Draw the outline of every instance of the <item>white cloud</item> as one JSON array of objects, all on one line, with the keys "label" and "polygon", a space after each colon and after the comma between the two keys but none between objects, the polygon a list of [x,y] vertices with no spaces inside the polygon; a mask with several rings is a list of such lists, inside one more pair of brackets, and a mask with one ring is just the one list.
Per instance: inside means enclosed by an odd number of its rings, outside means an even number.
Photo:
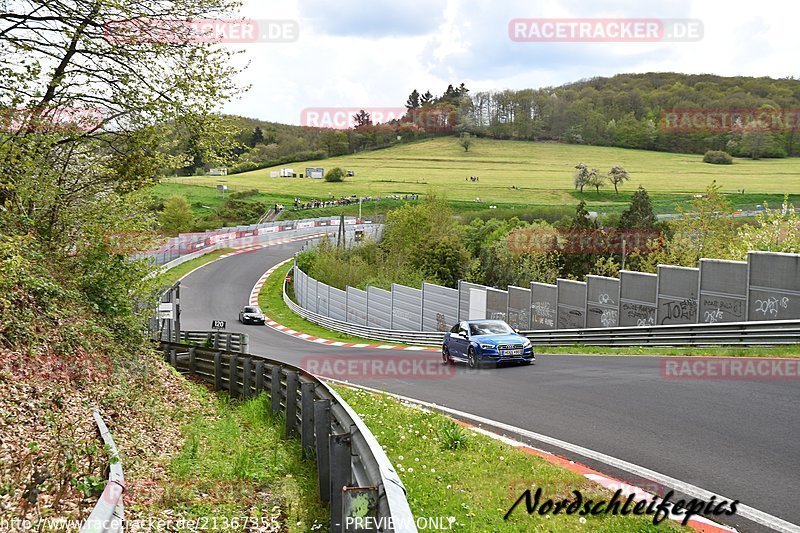
[{"label": "white cloud", "polygon": [[[240,81],[254,86],[240,101],[227,105],[225,111],[298,125],[303,108],[343,106],[362,107],[401,106],[412,89],[441,93],[448,84],[465,82],[471,90],[536,88],[591,77],[630,72],[664,71],[782,77],[798,75],[795,57],[800,45],[800,33],[795,29],[800,3],[780,0],[762,0],[756,4],[742,0],[657,0],[647,3],[636,0],[598,2],[583,0],[508,0],[502,3],[490,0],[437,0],[433,1],[351,0],[332,2],[321,0],[288,0],[281,3],[246,0],[242,15],[259,19],[297,19],[301,37],[294,43],[248,45],[245,56],[252,64]],[[568,18],[697,18],[704,22],[704,38],[698,42],[672,43],[515,43],[508,36],[508,22],[515,18]]]}]

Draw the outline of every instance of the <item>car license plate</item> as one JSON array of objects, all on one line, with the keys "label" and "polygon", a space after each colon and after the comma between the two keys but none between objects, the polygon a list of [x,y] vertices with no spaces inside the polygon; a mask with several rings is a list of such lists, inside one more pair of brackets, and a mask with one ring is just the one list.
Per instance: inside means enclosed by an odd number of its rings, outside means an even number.
[{"label": "car license plate", "polygon": [[505,356],[520,356],[523,354],[523,350],[519,349],[515,349],[517,350],[504,350],[502,355]]}]

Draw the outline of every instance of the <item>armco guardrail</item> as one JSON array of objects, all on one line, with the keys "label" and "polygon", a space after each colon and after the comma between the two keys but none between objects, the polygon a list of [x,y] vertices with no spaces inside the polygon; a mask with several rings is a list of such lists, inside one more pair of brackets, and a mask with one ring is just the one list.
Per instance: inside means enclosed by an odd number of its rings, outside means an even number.
[{"label": "armco guardrail", "polygon": [[579,344],[601,346],[705,346],[728,345],[783,345],[800,343],[800,320],[777,321],[653,326],[541,331],[529,331],[523,332],[535,345],[568,346]]},{"label": "armco guardrail", "polygon": [[116,533],[123,531],[124,517],[124,510],[122,496],[125,486],[122,466],[119,460],[118,452],[109,430],[99,412],[95,411],[93,415],[101,437],[111,460],[109,467],[109,478],[102,495],[88,518],[80,530],[81,533]]},{"label": "armco guardrail", "polygon": [[[775,345],[800,343],[800,320],[699,324],[557,330],[530,330],[521,332],[536,345],[569,346],[578,344],[604,346],[687,346],[738,345]],[[427,332],[392,330],[354,324],[330,318],[303,308],[290,298],[284,281],[283,300],[291,310],[303,318],[328,329],[355,336],[387,342],[435,346],[440,346],[444,336],[444,332]]]},{"label": "armco guardrail", "polygon": [[[352,508],[367,509],[368,515],[382,525],[381,532],[414,533],[417,529],[407,500],[404,486],[377,440],[351,407],[332,389],[319,379],[297,367],[260,356],[161,341],[165,359],[179,370],[200,378],[213,385],[215,389],[228,391],[231,397],[251,398],[263,393],[269,396],[271,414],[285,414],[285,432],[287,436],[299,435],[304,455],[317,460],[320,499],[331,503],[331,532],[345,531]],[[363,512],[359,511],[358,517],[364,517]]]},{"label": "armco guardrail", "polygon": [[249,337],[247,334],[223,331],[181,331],[179,335],[181,343],[200,345],[215,349],[223,349],[230,352],[249,353]]},{"label": "armco guardrail", "polygon": [[[173,266],[213,250],[239,245],[243,246],[260,243],[283,236],[288,232],[299,234],[305,234],[323,231],[336,232],[340,222],[340,217],[322,217],[314,219],[269,222],[260,224],[223,228],[208,232],[181,234],[177,237],[171,238],[157,250],[136,256],[136,258],[147,260],[158,266],[165,265]],[[372,224],[367,220],[361,220],[351,217],[345,217],[345,225],[349,232],[358,224]]]}]

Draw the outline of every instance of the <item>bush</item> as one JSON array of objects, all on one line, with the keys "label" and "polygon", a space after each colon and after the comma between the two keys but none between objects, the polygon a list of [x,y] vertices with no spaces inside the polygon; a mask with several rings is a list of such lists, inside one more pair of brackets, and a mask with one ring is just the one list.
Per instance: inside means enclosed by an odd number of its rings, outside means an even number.
[{"label": "bush", "polygon": [[732,156],[726,152],[722,151],[715,150],[711,150],[706,152],[703,158],[703,162],[713,164],[732,164],[733,162]]},{"label": "bush", "polygon": [[335,167],[326,173],[324,178],[326,182],[343,182],[345,177],[345,172],[339,167]]},{"label": "bush", "polygon": [[259,195],[261,193],[257,188],[250,189],[241,191],[233,192],[229,194],[229,198],[234,199],[240,199]]}]

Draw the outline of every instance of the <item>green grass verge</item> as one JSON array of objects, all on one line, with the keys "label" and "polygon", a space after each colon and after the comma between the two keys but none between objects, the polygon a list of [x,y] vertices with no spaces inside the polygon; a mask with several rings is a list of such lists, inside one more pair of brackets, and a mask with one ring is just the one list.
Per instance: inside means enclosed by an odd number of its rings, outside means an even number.
[{"label": "green grass verge", "polygon": [[611,347],[577,345],[564,347],[536,346],[536,354],[591,354],[614,355],[639,355],[662,356],[714,356],[737,357],[758,357],[785,358],[800,357],[800,345],[775,346],[771,347],[688,347],[684,348],[654,347]]},{"label": "green grass verge", "polygon": [[[210,399],[211,413],[200,413],[183,428],[184,446],[167,467],[167,480],[159,497],[135,510],[140,516],[164,516],[165,510],[171,517],[181,517],[188,520],[216,519],[216,526],[209,520],[205,529],[237,531],[258,530],[307,532],[317,529],[324,530],[330,512],[317,496],[316,462],[302,459],[299,439],[283,439],[284,428],[281,417],[271,417],[268,399],[265,395],[247,402],[231,401],[224,394]],[[253,525],[278,525],[270,529],[254,529]],[[204,395],[214,394],[200,386]],[[244,528],[246,519],[249,527]]]},{"label": "green grass verge", "polygon": [[172,285],[188,273],[197,268],[216,260],[224,254],[232,252],[233,248],[224,248],[204,255],[181,264],[161,274],[155,278],[155,282],[159,287]]},{"label": "green grass verge", "polygon": [[259,294],[259,305],[266,315],[273,320],[289,328],[318,337],[336,341],[351,343],[363,343],[374,344],[378,341],[351,336],[329,330],[306,320],[298,316],[285,305],[282,294],[283,281],[293,265],[290,262],[274,271],[266,280]]},{"label": "green grass verge", "polygon": [[453,531],[496,532],[540,531],[572,532],[578,530],[609,532],[630,531],[676,531],[682,528],[667,520],[656,526],[646,517],[600,515],[586,517],[584,522],[578,515],[527,515],[524,501],[505,522],[503,517],[524,490],[542,487],[544,498],[558,499],[573,498],[572,490],[580,490],[584,498],[609,501],[613,495],[583,476],[551,464],[540,457],[523,452],[508,445],[468,430],[439,414],[409,407],[390,397],[338,386],[337,391],[354,408],[381,443],[407,489],[410,506],[415,518],[454,517]]}]

